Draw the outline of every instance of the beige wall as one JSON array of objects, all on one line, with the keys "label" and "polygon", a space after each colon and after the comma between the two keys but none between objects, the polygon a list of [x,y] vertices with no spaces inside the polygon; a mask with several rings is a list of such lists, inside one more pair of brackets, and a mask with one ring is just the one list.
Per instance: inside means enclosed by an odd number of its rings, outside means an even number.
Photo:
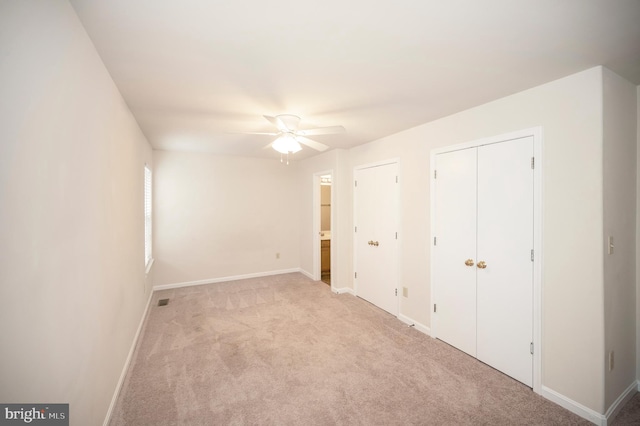
[{"label": "beige wall", "polygon": [[[636,285],[635,281],[636,239],[636,200],[637,112],[636,87],[605,68],[603,81],[604,93],[603,125],[604,171],[604,249],[605,365],[605,411],[635,380],[635,351]],[[614,237],[614,252],[608,255],[608,236]],[[608,355],[614,352],[614,369],[609,371]]]},{"label": "beige wall", "polygon": [[0,401],[7,403],[69,402],[72,424],[96,425],[103,423],[148,299],[151,286],[145,281],[144,262],[143,170],[145,162],[151,164],[151,150],[70,5],[64,1],[38,1],[4,0],[0,5],[0,176],[0,332]]},{"label": "beige wall", "polygon": [[[401,242],[400,285],[409,288],[409,297],[400,299],[400,314],[430,327],[429,228],[429,157],[431,149],[542,125],[544,134],[543,240],[544,248],[543,271],[543,340],[542,345],[543,385],[597,412],[604,412],[604,378],[602,372],[604,360],[603,266],[602,155],[602,68],[594,68],[388,137],[350,150],[344,164],[350,183],[353,167],[390,158],[399,158],[401,186]],[[337,236],[351,242],[352,206],[350,194],[345,201],[350,208],[342,211],[339,219],[347,224]],[[345,254],[352,265],[352,249]]]},{"label": "beige wall", "polygon": [[300,228],[299,217],[299,184],[296,179],[296,162],[291,162],[288,166],[276,160],[234,157],[224,157],[207,154],[154,151],[154,256],[155,260],[154,285],[165,285],[292,269],[301,266],[298,248]]}]

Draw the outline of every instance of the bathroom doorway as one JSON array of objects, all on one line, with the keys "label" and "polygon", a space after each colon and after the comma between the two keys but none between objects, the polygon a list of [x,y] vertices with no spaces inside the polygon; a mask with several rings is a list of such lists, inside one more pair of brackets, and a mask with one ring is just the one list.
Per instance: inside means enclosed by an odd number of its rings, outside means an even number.
[{"label": "bathroom doorway", "polygon": [[330,174],[320,176],[320,259],[321,281],[331,286],[331,236],[332,226],[331,225],[332,175]]}]

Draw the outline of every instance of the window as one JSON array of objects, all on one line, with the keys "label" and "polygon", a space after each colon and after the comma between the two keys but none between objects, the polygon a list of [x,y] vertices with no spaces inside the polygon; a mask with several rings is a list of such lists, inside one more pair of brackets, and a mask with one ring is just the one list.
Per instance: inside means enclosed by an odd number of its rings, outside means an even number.
[{"label": "window", "polygon": [[145,252],[145,265],[147,269],[147,273],[151,265],[152,259],[152,173],[149,167],[145,164],[144,173],[144,207],[145,229],[145,238],[144,242]]}]

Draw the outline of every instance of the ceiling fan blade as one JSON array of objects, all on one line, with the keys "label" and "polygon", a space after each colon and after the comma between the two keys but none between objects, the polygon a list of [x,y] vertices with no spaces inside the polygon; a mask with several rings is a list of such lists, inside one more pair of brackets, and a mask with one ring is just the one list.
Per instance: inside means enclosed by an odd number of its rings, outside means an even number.
[{"label": "ceiling fan blade", "polygon": [[226,133],[233,134],[239,134],[258,135],[266,135],[275,136],[279,135],[279,133],[271,132],[228,132]]},{"label": "ceiling fan blade", "polygon": [[298,142],[311,148],[321,152],[326,150],[330,147],[328,146],[323,144],[302,136],[296,136],[296,140],[298,140]]},{"label": "ceiling fan blade", "polygon": [[332,134],[343,133],[347,130],[342,126],[330,126],[326,127],[322,127],[310,129],[302,130],[296,132],[301,135],[317,135]]},{"label": "ceiling fan blade", "polygon": [[298,129],[300,121],[300,117],[290,114],[282,114],[275,117],[280,120],[288,131],[294,132]]},{"label": "ceiling fan blade", "polygon": [[273,125],[281,132],[286,132],[289,130],[288,129],[285,124],[280,118],[280,116],[276,116],[276,117],[264,115],[265,120],[266,119]]},{"label": "ceiling fan blade", "polygon": [[269,115],[263,115],[264,119],[265,117],[269,123],[273,124],[276,128],[280,129],[278,119]]},{"label": "ceiling fan blade", "polygon": [[300,120],[300,117],[290,114],[281,114],[274,117],[270,116],[264,115],[265,120],[266,119],[279,130],[282,132],[295,132],[298,128]]}]

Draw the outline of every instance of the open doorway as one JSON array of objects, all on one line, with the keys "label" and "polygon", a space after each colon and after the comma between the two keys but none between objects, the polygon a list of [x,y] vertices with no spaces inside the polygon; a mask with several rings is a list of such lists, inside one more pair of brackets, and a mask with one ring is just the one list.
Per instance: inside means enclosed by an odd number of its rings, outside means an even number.
[{"label": "open doorway", "polygon": [[321,281],[331,286],[331,225],[332,175],[330,174],[320,175],[320,261]]}]

